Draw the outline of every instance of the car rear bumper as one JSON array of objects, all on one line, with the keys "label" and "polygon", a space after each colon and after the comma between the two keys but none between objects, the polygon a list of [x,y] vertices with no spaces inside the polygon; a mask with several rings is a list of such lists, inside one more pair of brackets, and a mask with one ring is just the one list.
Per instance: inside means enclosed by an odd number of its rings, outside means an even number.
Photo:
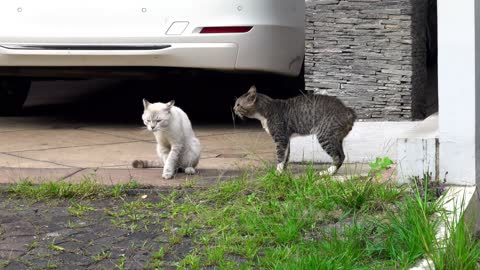
[{"label": "car rear bumper", "polygon": [[[188,68],[196,68],[233,71],[264,72],[292,76],[299,75],[303,59],[304,47],[303,37],[304,37],[303,29],[280,26],[267,26],[263,25],[254,27],[249,33],[233,34],[218,34],[193,37],[157,38],[143,38],[133,39],[128,43],[122,43],[112,40],[108,43],[95,44],[83,41],[46,43],[22,43],[18,44],[0,43],[0,67],[90,67],[100,66],[105,67],[138,66]],[[129,38],[122,37],[118,40],[124,40]]]},{"label": "car rear bumper", "polygon": [[[4,47],[0,47],[0,66],[41,66],[48,67],[71,66],[149,66],[201,68],[207,66],[213,69],[234,69],[238,50],[236,44],[228,43],[184,43],[182,44],[176,44],[160,49],[143,49],[139,47],[136,49],[101,50],[71,49],[9,49]],[[123,48],[136,47],[132,44],[123,44]]]}]

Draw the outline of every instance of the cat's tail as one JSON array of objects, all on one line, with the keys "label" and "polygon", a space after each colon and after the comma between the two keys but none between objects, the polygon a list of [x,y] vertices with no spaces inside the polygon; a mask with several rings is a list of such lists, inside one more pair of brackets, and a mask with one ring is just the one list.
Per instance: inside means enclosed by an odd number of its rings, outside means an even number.
[{"label": "cat's tail", "polygon": [[348,133],[352,130],[353,126],[354,123],[357,118],[356,112],[351,108],[348,108],[348,109],[347,124],[344,133],[344,137],[348,135]]},{"label": "cat's tail", "polygon": [[354,109],[350,108],[348,108],[349,110],[349,114],[348,116],[349,120],[352,124],[353,126],[353,122],[357,119],[356,111],[355,113]]},{"label": "cat's tail", "polygon": [[132,167],[135,168],[162,168],[163,166],[162,162],[161,162],[157,160],[134,160],[132,163]]}]

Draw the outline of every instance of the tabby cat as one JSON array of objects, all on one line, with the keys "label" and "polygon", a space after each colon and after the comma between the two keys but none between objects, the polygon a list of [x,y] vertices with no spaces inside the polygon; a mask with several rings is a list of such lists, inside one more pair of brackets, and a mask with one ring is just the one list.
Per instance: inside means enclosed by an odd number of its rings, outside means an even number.
[{"label": "tabby cat", "polygon": [[234,112],[241,118],[245,117],[259,120],[267,133],[271,135],[276,145],[277,165],[277,172],[282,173],[288,162],[290,147],[290,137],[297,135],[308,135],[313,134],[317,136],[318,141],[322,147],[333,160],[333,165],[320,174],[332,174],[336,173],[343,163],[345,158],[343,147],[343,140],[351,130],[356,119],[356,115],[354,110],[344,105],[340,100],[335,97],[323,95],[301,95],[285,100],[273,99],[266,95],[257,92],[256,87],[252,86],[248,91],[236,100],[234,108]]}]

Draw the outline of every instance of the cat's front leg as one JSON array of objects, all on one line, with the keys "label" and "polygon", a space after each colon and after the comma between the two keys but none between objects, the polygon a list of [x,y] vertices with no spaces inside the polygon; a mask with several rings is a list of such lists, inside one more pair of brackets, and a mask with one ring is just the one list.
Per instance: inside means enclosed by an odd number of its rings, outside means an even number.
[{"label": "cat's front leg", "polygon": [[165,168],[166,161],[168,157],[170,150],[170,148],[168,147],[162,146],[161,144],[157,144],[157,153],[162,163],[163,161],[163,165]]},{"label": "cat's front leg", "polygon": [[278,135],[277,136],[273,136],[274,141],[276,145],[277,165],[277,166],[276,170],[277,174],[281,174],[284,170],[286,166],[288,161],[289,149],[289,140],[288,136],[284,136]]},{"label": "cat's front leg", "polygon": [[182,147],[183,146],[177,145],[173,145],[166,159],[164,166],[162,177],[165,179],[171,179],[175,173],[177,167],[178,161]]}]

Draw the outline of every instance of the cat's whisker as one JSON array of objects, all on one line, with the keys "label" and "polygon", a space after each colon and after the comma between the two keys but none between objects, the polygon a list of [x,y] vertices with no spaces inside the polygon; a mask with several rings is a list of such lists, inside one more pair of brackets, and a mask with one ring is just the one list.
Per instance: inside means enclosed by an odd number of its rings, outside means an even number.
[{"label": "cat's whisker", "polygon": [[147,133],[152,132],[148,130],[147,127],[139,127],[138,129],[143,133]]},{"label": "cat's whisker", "polygon": [[235,115],[234,111],[232,107],[230,107],[231,111],[233,126],[233,128],[236,129]]}]

